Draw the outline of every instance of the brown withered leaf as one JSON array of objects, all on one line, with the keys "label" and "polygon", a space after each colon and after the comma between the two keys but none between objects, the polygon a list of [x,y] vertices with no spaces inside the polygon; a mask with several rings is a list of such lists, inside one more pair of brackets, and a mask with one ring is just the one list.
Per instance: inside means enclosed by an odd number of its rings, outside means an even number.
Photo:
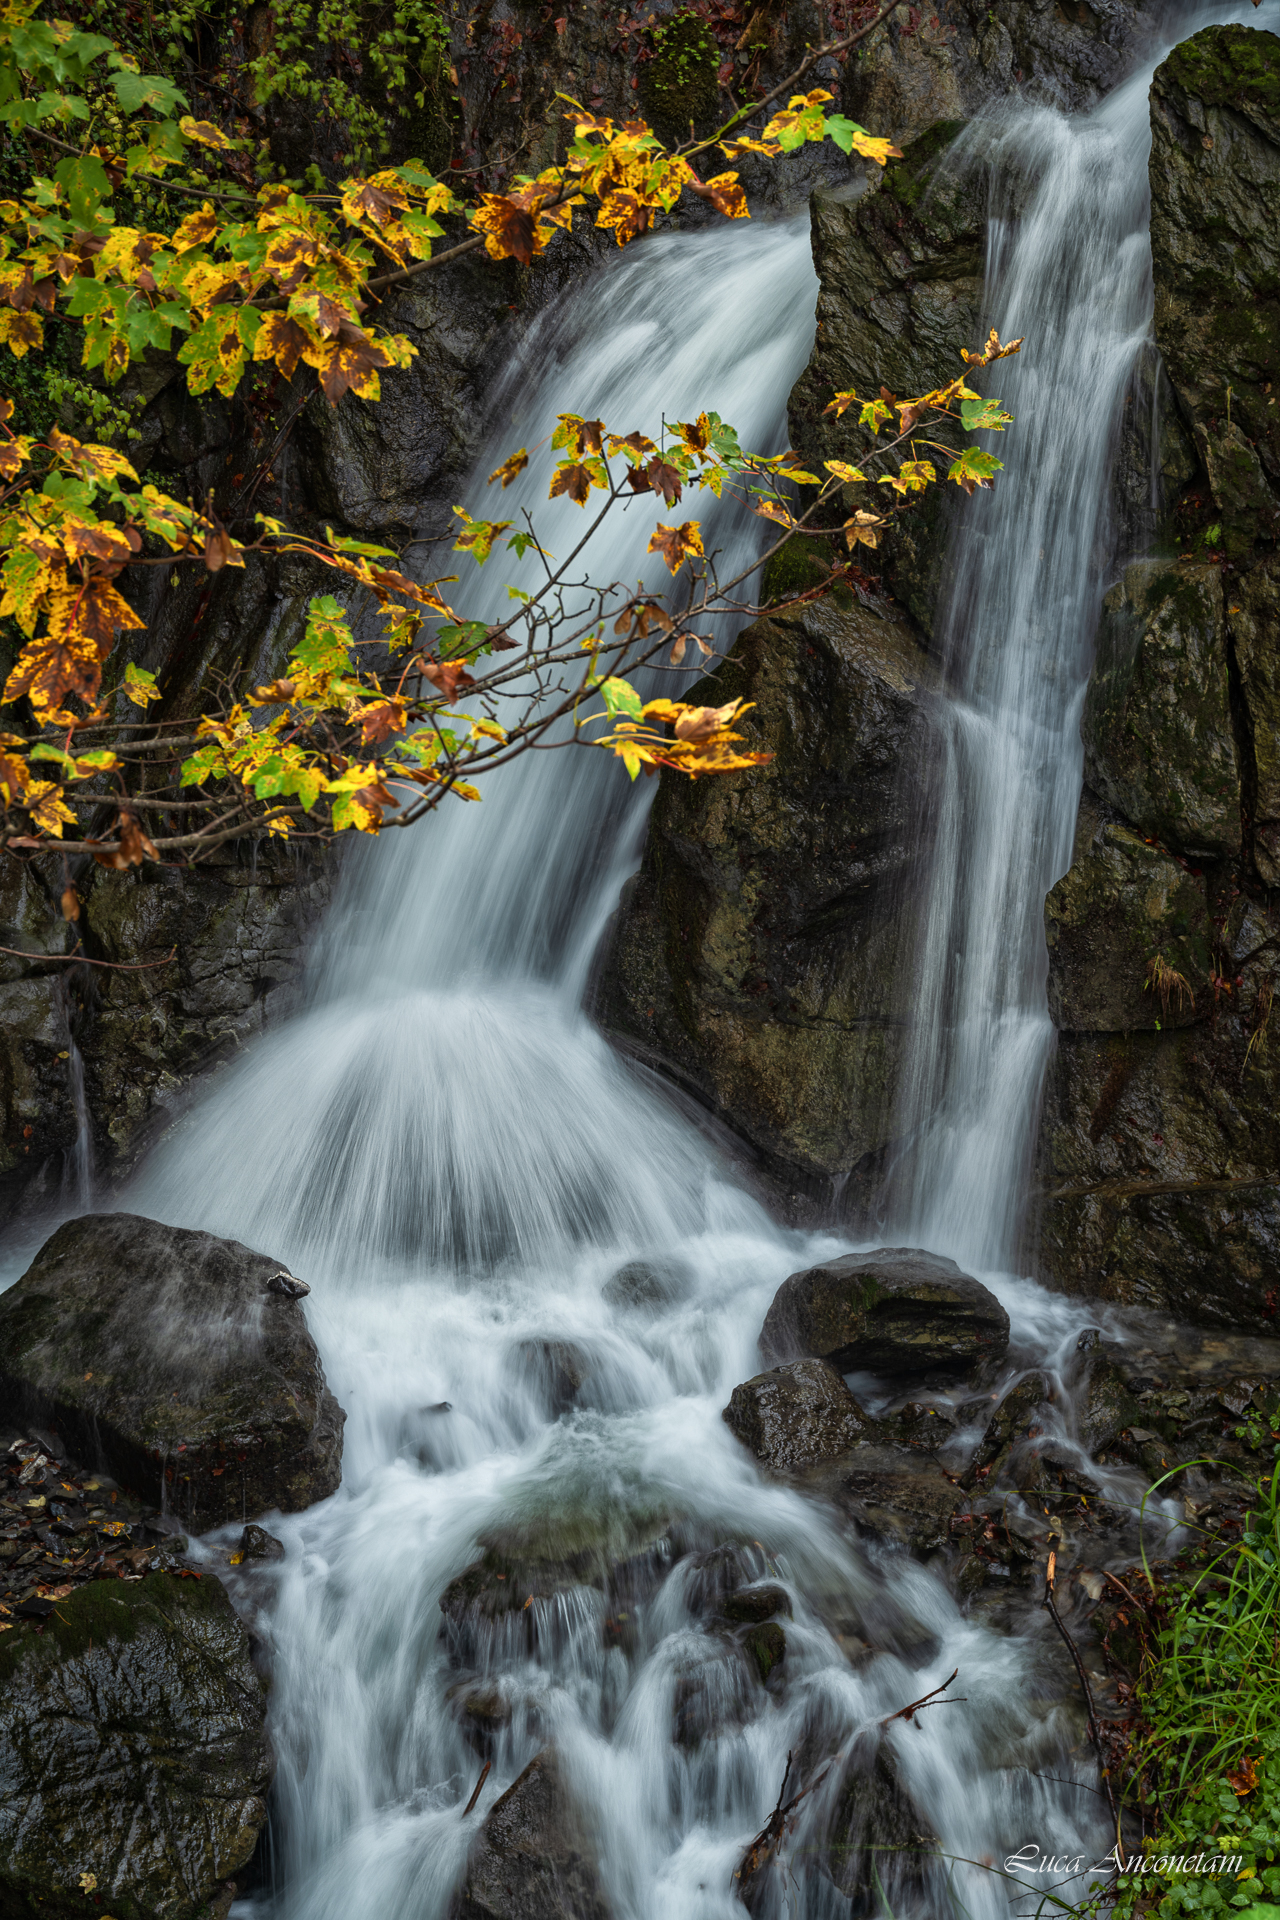
[{"label": "brown withered leaf", "polygon": [[[136,630],[144,628],[146,624],[111,583],[103,578],[95,578],[83,589],[72,615],[80,629],[97,647],[99,660],[105,660],[121,630]],[[54,624],[55,614],[51,605],[50,626]],[[94,695],[85,698],[96,698],[96,687]]]},{"label": "brown withered leaf", "polygon": [[206,567],[211,573],[216,573],[226,565],[232,554],[233,544],[231,537],[224,527],[216,525],[209,528],[204,549],[204,559]]},{"label": "brown withered leaf", "polygon": [[455,703],[461,691],[476,684],[475,680],[466,669],[465,663],[453,660],[439,661],[431,660],[423,663],[423,671],[426,678],[431,681],[451,704]]},{"label": "brown withered leaf", "polygon": [[269,313],[264,316],[254,343],[254,359],[259,360],[273,360],[286,380],[292,378],[302,354],[311,344],[309,336],[297,322],[280,313]]},{"label": "brown withered leaf", "polygon": [[334,407],[349,389],[360,397],[372,399],[378,397],[379,373],[393,365],[389,355],[358,327],[344,320],[336,336],[326,341],[319,353],[313,356],[325,396]]},{"label": "brown withered leaf", "polygon": [[295,230],[283,230],[277,232],[268,245],[264,258],[264,266],[273,275],[282,293],[287,294],[294,292],[304,279],[308,268],[319,258],[319,244],[313,235]]},{"label": "brown withered leaf", "polygon": [[158,852],[149,838],[142,830],[135,815],[121,810],[116,822],[118,845],[94,854],[95,863],[112,870],[123,871],[131,867],[140,866],[145,856],[158,861]]},{"label": "brown withered leaf", "polygon": [[73,885],[68,884],[61,896],[61,909],[64,920],[72,922],[79,920],[81,912],[79,897]]},{"label": "brown withered leaf", "polygon": [[735,171],[712,177],[704,184],[703,193],[717,211],[727,218],[748,218],[749,212],[746,197]]},{"label": "brown withered leaf", "polygon": [[677,468],[656,455],[649,461],[646,471],[651,487],[660,494],[668,507],[678,503],[682,497],[682,478]]},{"label": "brown withered leaf", "polygon": [[553,477],[548,497],[565,496],[580,505],[585,505],[591,491],[591,476],[587,467],[581,463],[566,463],[559,467]]},{"label": "brown withered leaf", "polygon": [[485,235],[486,250],[493,259],[513,258],[526,267],[542,249],[542,241],[537,231],[537,202],[533,207],[520,205],[512,198],[484,193],[481,197],[481,211],[473,217],[473,225]]},{"label": "brown withered leaf", "polygon": [[649,491],[651,487],[649,475],[646,468],[639,466],[630,466],[627,471],[627,483],[632,490],[638,493]]},{"label": "brown withered leaf", "polygon": [[355,716],[360,720],[362,729],[362,744],[366,746],[380,743],[393,734],[402,732],[407,724],[407,710],[405,701],[399,697],[393,696],[360,710]]},{"label": "brown withered leaf", "polygon": [[631,189],[620,189],[609,193],[602,202],[596,221],[598,228],[613,229],[618,246],[622,246],[646,232],[651,221],[649,207]]},{"label": "brown withered leaf", "polygon": [[1225,1777],[1239,1799],[1245,1797],[1256,1788],[1258,1780],[1257,1763],[1254,1758],[1246,1754],[1241,1759],[1239,1766],[1236,1770],[1227,1772]]},{"label": "brown withered leaf", "polygon": [[71,559],[90,557],[109,563],[126,564],[135,549],[123,531],[103,522],[86,521],[71,513],[63,515],[61,531],[64,548]]},{"label": "brown withered leaf", "polygon": [[599,419],[582,421],[578,429],[580,445],[591,453],[599,454],[603,451],[604,422]]},{"label": "brown withered leaf", "polygon": [[688,521],[676,527],[659,524],[650,539],[648,551],[661,553],[671,573],[675,574],[689,557],[704,553],[698,521]]}]

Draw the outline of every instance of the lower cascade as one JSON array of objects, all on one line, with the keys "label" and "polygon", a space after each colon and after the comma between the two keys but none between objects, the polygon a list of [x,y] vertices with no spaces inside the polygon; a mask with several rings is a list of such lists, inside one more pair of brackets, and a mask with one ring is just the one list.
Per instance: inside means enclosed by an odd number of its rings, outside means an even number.
[{"label": "lower cascade", "polygon": [[[243,1795],[206,1793],[208,1847],[239,1859],[206,1905],[195,1855],[148,1840],[144,1915],[189,1920],[476,1920],[989,1919],[1085,1901],[1119,1842],[1085,1717],[1112,1695],[1086,1621],[1116,1571],[1177,1550],[1188,1506],[1161,1484],[1163,1436],[1204,1399],[1220,1429],[1280,1367],[1280,1345],[1230,1328],[1205,1341],[1156,1313],[1040,1286],[1024,1269],[1037,1129],[1051,1050],[1043,902],[1071,867],[1084,766],[1080,732],[1104,590],[1152,530],[1159,487],[1127,527],[1109,504],[1112,471],[1153,351],[1147,164],[1153,55],[1088,114],[1006,105],[959,132],[950,164],[990,192],[983,325],[1027,340],[999,387],[1014,417],[997,490],[956,506],[930,657],[930,749],[913,801],[928,825],[910,918],[913,1007],[865,1216],[767,1206],[735,1142],[635,1049],[625,1058],[587,1014],[608,924],[642,851],[649,794],[601,753],[526,754],[484,796],[346,858],[305,1006],[205,1087],[114,1201],[92,1209],[92,1145],[84,1132],[57,1233],[0,1298],[0,1372],[23,1430],[19,1464],[104,1455],[137,1551],[137,1671],[165,1675],[212,1647],[221,1664],[204,1725],[175,1716],[168,1732],[186,1782],[242,1759]],[[658,392],[671,413],[714,407],[756,448],[787,445],[786,401],[812,350],[815,283],[807,216],[649,237],[539,320],[501,386],[508,417],[477,469],[482,480],[520,438],[535,449],[503,512],[545,503],[554,453],[534,445],[564,408],[630,427]],[[22,1739],[53,1738],[101,1683],[88,1625],[57,1700],[24,1679]],[[620,518],[587,549],[583,570],[657,585],[644,522]],[[726,575],[760,551],[759,521],[726,504],[703,515]],[[157,1761],[112,1749],[139,1801],[173,1791]],[[0,1779],[21,1775],[16,1718],[0,1703]],[[86,1525],[100,1479],[48,1481]],[[196,1293],[208,1308],[190,1352],[169,1332]],[[552,545],[576,534],[575,508],[559,501],[545,518]],[[105,1355],[71,1374],[57,1346]],[[181,1605],[146,1583],[163,1570]]]}]

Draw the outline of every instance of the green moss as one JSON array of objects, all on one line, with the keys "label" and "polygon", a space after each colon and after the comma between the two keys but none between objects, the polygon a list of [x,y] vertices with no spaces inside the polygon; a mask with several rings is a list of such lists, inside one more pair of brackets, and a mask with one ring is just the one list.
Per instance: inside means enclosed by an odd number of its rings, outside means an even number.
[{"label": "green moss", "polygon": [[1236,25],[1211,25],[1177,47],[1155,76],[1157,89],[1173,83],[1207,105],[1227,106],[1280,130],[1280,38],[1270,32]]},{"label": "green moss", "polygon": [[964,120],[938,122],[908,145],[900,161],[886,170],[883,182],[884,189],[905,206],[915,210],[933,184],[934,162],[948,150],[967,125]]},{"label": "green moss", "polygon": [[57,1603],[38,1636],[30,1626],[22,1626],[0,1638],[0,1686],[9,1683],[21,1662],[30,1658],[48,1666],[86,1654],[91,1648],[130,1643],[159,1614],[167,1625],[179,1611],[224,1611],[228,1605],[220,1582],[206,1579],[182,1580],[171,1574],[153,1573],[140,1582],[92,1581]]},{"label": "green moss", "polygon": [[795,535],[772,556],[765,566],[762,579],[762,598],[767,603],[783,602],[822,583],[828,577],[833,549],[832,540]]},{"label": "green moss", "polygon": [[754,1627],[744,1638],[743,1643],[746,1650],[755,1662],[761,1681],[767,1681],[772,1671],[784,1659],[786,1651],[786,1641],[783,1629],[776,1622],[770,1621]]},{"label": "green moss", "polygon": [[657,134],[669,143],[688,138],[690,127],[701,134],[710,131],[715,124],[719,99],[717,47],[703,20],[691,12],[678,12],[666,24],[652,30],[653,58],[643,67],[642,92],[647,114]]}]

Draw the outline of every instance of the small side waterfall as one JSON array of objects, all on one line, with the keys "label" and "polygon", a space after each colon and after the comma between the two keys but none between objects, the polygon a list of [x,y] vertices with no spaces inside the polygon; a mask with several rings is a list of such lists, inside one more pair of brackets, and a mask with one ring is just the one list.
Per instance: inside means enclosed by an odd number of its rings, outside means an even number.
[{"label": "small side waterfall", "polygon": [[[940,626],[952,696],[943,711],[942,756],[928,787],[937,831],[918,958],[919,1004],[899,1107],[903,1148],[890,1238],[943,1250],[972,1270],[1008,1269],[1013,1263],[1052,1032],[1045,1005],[1044,896],[1068,866],[1081,779],[1080,718],[1106,565],[1108,473],[1124,392],[1149,333],[1152,295],[1147,221],[1148,71],[1123,84],[1094,114],[1072,122],[1047,112],[1020,116],[996,131],[975,130],[994,183],[987,272],[990,319],[1004,339],[1026,334],[1025,351],[987,376],[983,391],[998,391],[1016,422],[996,449],[1008,463],[992,497],[979,495],[957,517],[948,600]],[[1010,218],[1013,194],[1030,195],[1023,218]]]}]

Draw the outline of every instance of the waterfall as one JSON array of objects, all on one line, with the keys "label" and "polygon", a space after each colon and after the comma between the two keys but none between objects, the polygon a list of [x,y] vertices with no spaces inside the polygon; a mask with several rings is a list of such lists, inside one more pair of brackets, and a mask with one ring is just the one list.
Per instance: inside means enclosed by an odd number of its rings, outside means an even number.
[{"label": "waterfall", "polygon": [[[773,1805],[791,1751],[804,1763],[882,1737],[949,1863],[894,1908],[899,1920],[1008,1915],[1003,1857],[1027,1845],[1088,1862],[1107,1849],[1069,1672],[1053,1680],[1043,1615],[1006,1634],[967,1616],[927,1567],[853,1544],[824,1505],[762,1478],[719,1418],[732,1387],[758,1370],[757,1330],[782,1278],[847,1243],[773,1224],[661,1090],[611,1052],[579,1011],[586,967],[639,844],[648,793],[602,755],[570,748],[526,757],[493,780],[484,797],[352,854],[327,928],[312,1004],[220,1077],[164,1142],[124,1200],[130,1209],[255,1244],[312,1282],[307,1316],[348,1419],[343,1486],[330,1502],[271,1522],[287,1556],[253,1573],[256,1626],[272,1657],[275,1789],[271,1910],[281,1920],[444,1920],[480,1819],[549,1739],[602,1847],[602,1874],[614,1920],[741,1920],[732,1871]],[[1049,1032],[1043,1005],[1042,894],[1067,863],[1079,778],[1078,717],[1098,575],[1107,450],[1117,398],[1147,325],[1149,267],[1143,230],[1146,75],[1081,121],[1021,112],[990,133],[998,186],[1005,167],[1036,177],[1029,213],[993,228],[993,318],[1028,335],[1024,357],[992,383],[1018,417],[996,497],[973,502],[957,537],[948,639],[953,685],[908,1111],[914,1152],[900,1191],[905,1235],[992,1267],[1007,1262]],[[804,219],[643,241],[536,327],[504,390],[510,416],[479,469],[544,436],[559,409],[599,415],[619,431],[714,407],[758,449],[782,445],[786,394],[810,352],[814,290]],[[479,1813],[462,1818],[478,1770],[441,1627],[441,1596],[484,1547],[550,1536],[644,1554],[661,1575],[620,1632],[605,1633],[603,1596],[589,1587],[532,1609],[530,1633],[495,1634],[471,1665],[504,1707]],[[699,1619],[695,1549],[725,1548],[791,1596],[784,1686],[736,1693],[724,1642]],[[1020,1367],[1062,1368],[1088,1318],[1085,1307],[997,1275]],[[840,1787],[837,1769],[789,1842],[792,1911],[808,1920],[849,1914],[819,1855]],[[583,560],[594,578],[642,579],[654,509],[634,502]],[[576,537],[576,508],[545,500],[551,453],[543,449],[504,506],[528,504],[553,552]],[[601,1290],[622,1263],[663,1263],[670,1295],[648,1318],[611,1306]],[[756,523],[728,509],[702,517],[729,565],[758,550]],[[965,1704],[881,1725],[960,1667]],[[581,1386],[567,1415],[548,1390],[548,1358],[571,1344]],[[478,618],[506,612],[500,557],[464,599]],[[717,1704],[713,1738],[676,1737],[677,1708],[697,1696]],[[1042,1891],[1080,1898],[1084,1882],[1069,1874]]]}]

